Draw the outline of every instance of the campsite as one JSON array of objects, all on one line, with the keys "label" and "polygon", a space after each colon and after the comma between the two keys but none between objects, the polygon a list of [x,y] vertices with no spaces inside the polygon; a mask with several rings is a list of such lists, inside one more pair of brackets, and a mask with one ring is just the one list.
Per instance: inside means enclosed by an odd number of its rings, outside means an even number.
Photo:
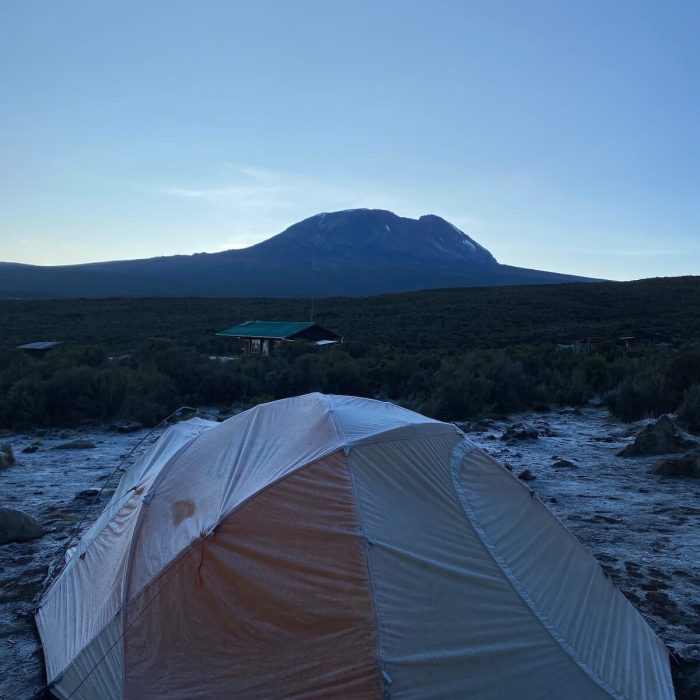
[{"label": "campsite", "polygon": [[521,0],[161,0],[77,1],[0,3],[0,100],[0,440],[0,700],[700,700],[700,113],[700,3]]},{"label": "campsite", "polygon": [[[211,333],[247,313],[278,319],[293,302],[224,300],[127,300],[3,302],[0,324],[5,323],[7,344],[31,338],[32,328],[43,327],[61,343],[38,358],[8,347],[3,354],[0,381],[8,398],[1,441],[10,446],[15,462],[0,472],[6,505],[36,516],[45,531],[40,539],[3,545],[2,613],[4,694],[9,697],[29,697],[46,683],[33,618],[35,599],[77,525],[82,533],[101,514],[124,472],[164,433],[160,421],[179,405],[195,405],[206,420],[223,419],[269,401],[310,391],[361,395],[388,400],[454,424],[465,431],[467,438],[505,465],[581,542],[673,653],[672,669],[677,698],[694,698],[700,681],[698,539],[695,534],[700,513],[699,481],[691,476],[667,477],[648,474],[658,456],[619,457],[618,453],[658,416],[675,411],[668,450],[691,450],[697,429],[693,387],[700,384],[700,356],[694,344],[694,307],[676,305],[674,294],[698,295],[696,279],[611,286],[623,313],[610,303],[608,315],[577,326],[578,334],[610,339],[586,353],[551,343],[511,344],[516,332],[525,340],[551,338],[550,319],[541,313],[544,301],[563,319],[580,313],[588,295],[576,286],[566,295],[552,288],[473,290],[444,291],[441,295],[459,302],[442,329],[444,339],[472,332],[440,351],[429,351],[428,335],[405,334],[407,312],[418,325],[428,327],[437,291],[370,299],[363,309],[382,304],[383,324],[352,321],[358,305],[349,300],[323,300],[319,310],[335,309],[323,319],[344,341],[330,350],[317,351],[309,341],[292,341],[269,355],[238,352],[231,339]],[[649,303],[660,305],[659,315],[676,330],[666,333],[669,343],[634,346],[613,341],[627,329],[647,330],[639,324]],[[518,303],[522,311],[508,328],[483,324],[468,331],[475,305],[506,310]],[[161,335],[148,339],[146,328]]]}]

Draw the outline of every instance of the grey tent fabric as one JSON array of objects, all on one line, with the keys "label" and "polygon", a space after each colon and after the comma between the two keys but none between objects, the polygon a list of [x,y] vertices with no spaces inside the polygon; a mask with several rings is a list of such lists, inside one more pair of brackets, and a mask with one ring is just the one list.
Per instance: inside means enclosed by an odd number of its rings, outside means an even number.
[{"label": "grey tent fabric", "polygon": [[126,473],[109,506],[77,546],[76,553],[41,601],[37,618],[53,693],[60,698],[289,698],[523,698],[659,700],[674,698],[666,649],[641,616],[604,575],[599,565],[524,484],[471,442],[457,428],[382,401],[312,394],[258,406],[222,423],[190,422],[171,428],[135,470]]}]

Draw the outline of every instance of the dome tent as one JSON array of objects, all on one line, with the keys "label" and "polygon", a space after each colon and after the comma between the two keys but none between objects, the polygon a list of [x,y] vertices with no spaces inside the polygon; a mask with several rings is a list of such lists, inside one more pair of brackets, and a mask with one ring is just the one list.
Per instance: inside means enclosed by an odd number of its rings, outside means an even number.
[{"label": "dome tent", "polygon": [[221,423],[187,422],[170,428],[147,456],[128,471],[104,514],[91,528],[42,600],[37,616],[52,693],[61,698],[91,699],[292,698],[654,698],[673,698],[667,653],[662,643],[593,559],[525,486],[454,427],[386,403],[350,397],[313,394],[261,405]]}]

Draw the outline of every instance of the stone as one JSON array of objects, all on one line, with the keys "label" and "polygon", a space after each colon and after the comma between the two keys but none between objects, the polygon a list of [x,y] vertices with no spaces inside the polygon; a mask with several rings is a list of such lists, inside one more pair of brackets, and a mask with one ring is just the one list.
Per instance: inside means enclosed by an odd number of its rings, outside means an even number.
[{"label": "stone", "polygon": [[54,449],[74,450],[87,449],[92,449],[96,447],[94,443],[88,440],[81,439],[78,439],[65,443],[60,444],[54,447]]},{"label": "stone", "polygon": [[551,466],[558,469],[573,469],[577,468],[577,465],[569,460],[561,458],[553,462]]},{"label": "stone", "polygon": [[126,421],[115,424],[112,429],[121,434],[127,434],[139,431],[139,430],[143,429],[143,425],[135,421]]},{"label": "stone", "polygon": [[31,516],[21,511],[7,508],[0,508],[0,544],[15,542],[21,542],[38,538],[43,535],[43,530],[41,524]]},{"label": "stone", "polygon": [[687,453],[679,457],[671,457],[662,459],[656,462],[651,469],[649,473],[659,475],[677,477],[683,476],[688,477],[700,477],[700,450],[696,450]]},{"label": "stone", "polygon": [[535,479],[536,478],[531,472],[529,469],[527,469],[518,474],[518,479],[525,481],[531,481]]},{"label": "stone", "polygon": [[501,436],[501,440],[508,441],[521,441],[538,439],[539,435],[538,431],[534,428],[520,424],[515,424],[507,428]]},{"label": "stone", "polygon": [[676,429],[669,417],[664,415],[655,422],[648,425],[635,437],[634,441],[619,452],[617,456],[628,457],[658,455],[678,452],[694,444],[685,439],[677,433]]},{"label": "stone", "polygon": [[84,500],[86,501],[91,500],[96,497],[99,493],[99,489],[86,489],[75,493],[74,500]]}]

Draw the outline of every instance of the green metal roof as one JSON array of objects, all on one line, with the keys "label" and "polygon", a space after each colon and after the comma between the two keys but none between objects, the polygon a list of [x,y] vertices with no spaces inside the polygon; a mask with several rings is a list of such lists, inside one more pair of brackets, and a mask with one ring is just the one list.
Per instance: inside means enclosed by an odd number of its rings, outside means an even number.
[{"label": "green metal roof", "polygon": [[218,336],[241,337],[265,338],[276,339],[285,339],[315,325],[313,322],[279,322],[257,321],[249,321],[244,323],[224,330],[216,334]]}]

